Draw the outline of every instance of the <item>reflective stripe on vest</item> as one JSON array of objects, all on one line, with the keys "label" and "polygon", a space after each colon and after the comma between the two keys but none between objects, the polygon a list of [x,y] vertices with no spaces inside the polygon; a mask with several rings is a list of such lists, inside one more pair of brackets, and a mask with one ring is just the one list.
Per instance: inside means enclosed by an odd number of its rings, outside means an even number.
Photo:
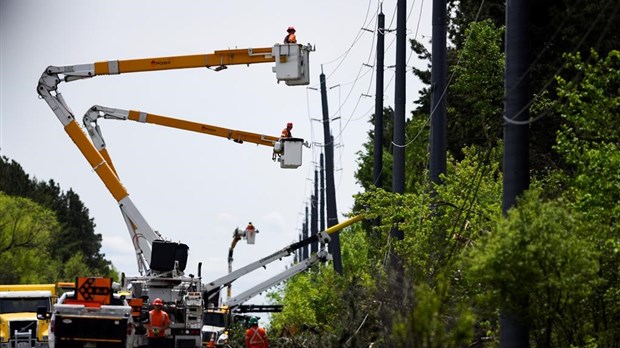
[{"label": "reflective stripe on vest", "polygon": [[[258,328],[254,329],[252,329],[254,332],[251,338],[250,339],[250,344],[263,344],[265,343],[264,339],[261,334]],[[255,339],[257,338],[261,340],[260,341],[256,341]]]}]

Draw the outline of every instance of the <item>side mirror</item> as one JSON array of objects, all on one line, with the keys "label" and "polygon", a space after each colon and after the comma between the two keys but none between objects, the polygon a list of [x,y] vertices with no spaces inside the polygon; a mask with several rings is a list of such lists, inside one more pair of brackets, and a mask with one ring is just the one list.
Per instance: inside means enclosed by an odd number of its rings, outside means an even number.
[{"label": "side mirror", "polygon": [[51,318],[51,314],[45,306],[41,306],[37,308],[36,316],[38,320],[46,320]]}]

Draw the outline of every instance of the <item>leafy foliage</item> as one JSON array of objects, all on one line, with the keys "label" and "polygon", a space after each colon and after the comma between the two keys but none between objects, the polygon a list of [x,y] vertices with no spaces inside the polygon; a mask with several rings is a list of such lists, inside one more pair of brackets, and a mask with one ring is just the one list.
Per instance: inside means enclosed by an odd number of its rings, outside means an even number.
[{"label": "leafy foliage", "polygon": [[617,272],[620,267],[620,247],[618,219],[620,214],[620,142],[618,115],[620,111],[620,51],[612,51],[604,58],[600,58],[596,52],[591,52],[590,62],[584,62],[579,54],[567,56],[567,69],[577,72],[580,78],[572,81],[558,78],[558,94],[560,98],[554,105],[566,123],[559,130],[555,148],[571,167],[568,178],[569,188],[565,194],[571,199],[576,210],[580,212],[589,233],[586,237],[596,244],[598,266],[600,279],[594,286],[594,291],[588,302],[592,309],[592,336],[598,338],[602,346],[611,346],[620,339],[620,277]]},{"label": "leafy foliage", "polygon": [[463,259],[466,276],[472,276],[471,284],[483,284],[478,293],[493,302],[485,304],[509,309],[532,324],[534,340],[539,346],[554,346],[583,345],[585,341],[584,328],[587,324],[582,318],[588,311],[586,301],[597,281],[598,266],[597,262],[598,254],[578,213],[572,210],[562,198],[544,203],[540,196],[540,189],[532,189],[523,198],[516,209],[511,210],[506,220],[499,220],[497,228],[469,250]]},{"label": "leafy foliage", "polygon": [[[273,324],[275,329],[297,319],[286,310],[309,317],[302,323],[312,323],[313,328],[286,332],[294,347],[327,346],[364,346],[372,342],[376,346],[421,347],[496,347],[499,343],[499,308],[509,308],[528,324],[531,345],[539,347],[616,347],[620,339],[620,245],[618,224],[620,193],[620,123],[620,56],[613,50],[604,59],[591,51],[585,61],[580,54],[568,55],[564,71],[574,78],[557,77],[558,90],[546,95],[541,103],[561,118],[560,126],[547,128],[546,139],[554,144],[554,157],[566,164],[561,166],[551,163],[534,177],[530,188],[507,215],[502,214],[502,144],[498,137],[487,137],[484,141],[460,148],[460,156],[449,155],[448,171],[432,193],[422,185],[424,179],[414,178],[405,194],[394,194],[363,179],[365,191],[356,197],[356,213],[363,213],[368,220],[354,234],[344,233],[340,241],[354,243],[356,257],[343,264],[363,265],[366,282],[352,282],[356,268],[346,270],[343,277],[331,277],[332,271],[322,269],[290,281],[276,297],[285,304],[285,311]],[[482,114],[499,116],[494,93],[480,93],[479,101],[464,94],[454,113],[465,113],[469,106]],[[464,64],[459,70],[462,93],[478,83],[479,71],[473,62],[486,59],[475,49],[471,49],[471,70]],[[372,162],[367,156],[372,149],[371,140],[359,156],[361,165],[356,178],[368,178]],[[386,266],[393,256],[405,267],[398,283]],[[488,23],[478,23],[474,28],[490,35],[484,41],[499,40],[498,31]],[[408,157],[407,180],[420,173],[419,162],[409,162],[412,157]],[[362,326],[351,333],[355,313],[366,312]],[[395,227],[404,232],[404,240],[391,240],[390,230]],[[317,315],[328,312],[322,306],[338,312],[339,316]],[[348,305],[349,294],[355,294],[355,303]],[[317,296],[328,291],[335,296]],[[413,155],[424,158],[424,152]],[[352,337],[361,339],[353,344]]]},{"label": "leafy foliage", "polygon": [[[45,244],[35,247],[29,247],[29,251],[40,249],[39,258],[44,262],[48,261],[50,269],[54,268],[56,270],[45,273],[51,278],[53,274],[64,279],[73,279],[74,271],[68,271],[67,267],[76,270],[81,269],[88,272],[81,275],[96,275],[117,277],[116,271],[101,252],[101,235],[94,232],[95,225],[93,219],[89,217],[89,212],[77,194],[71,190],[63,192],[55,181],[43,182],[30,178],[18,163],[3,156],[0,160],[0,192],[13,197],[24,197],[46,208],[46,211],[52,212],[54,223],[50,225],[48,236]],[[59,269],[63,264],[64,270]],[[22,260],[27,263],[26,259]]]},{"label": "leafy foliage", "polygon": [[[285,296],[281,297],[278,293],[271,293],[272,300],[284,304],[283,312],[274,314],[269,331],[288,338],[286,347],[312,347],[316,346],[337,347],[347,346],[352,347],[367,345],[376,339],[375,334],[380,328],[368,325],[376,325],[377,303],[372,301],[374,289],[374,280],[372,273],[375,268],[370,262],[373,258],[368,257],[369,246],[359,225],[342,233],[342,253],[346,277],[340,277],[331,266],[320,266],[288,280],[284,287]],[[329,284],[326,288],[323,284]]]},{"label": "leafy foliage", "polygon": [[12,197],[0,192],[0,260],[0,283],[15,283],[50,282],[55,280],[55,269],[59,266],[58,262],[50,262],[51,258],[48,251],[52,241],[52,237],[59,227],[57,222],[52,212],[33,202],[28,199],[20,197]]},{"label": "leafy foliage", "polygon": [[502,135],[503,92],[504,58],[501,47],[502,43],[503,28],[496,28],[490,20],[478,22],[473,22],[464,33],[468,39],[458,53],[458,64],[452,67],[453,76],[448,113],[450,115],[448,145],[450,153],[461,159],[460,151],[463,147],[474,145],[496,146]]}]

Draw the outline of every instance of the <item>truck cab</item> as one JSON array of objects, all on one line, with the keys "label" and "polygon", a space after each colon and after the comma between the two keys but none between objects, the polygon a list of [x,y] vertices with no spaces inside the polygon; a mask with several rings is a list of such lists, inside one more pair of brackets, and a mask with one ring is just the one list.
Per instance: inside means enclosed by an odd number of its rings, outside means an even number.
[{"label": "truck cab", "polygon": [[65,292],[57,301],[49,313],[42,307],[38,309],[37,318],[42,319],[47,318],[51,319],[49,335],[49,348],[80,347],[88,348],[103,347],[120,347],[131,348],[133,344],[134,328],[132,316],[132,308],[124,296],[112,291],[112,278],[96,278],[82,277],[76,279],[75,291]]},{"label": "truck cab", "polygon": [[126,300],[117,294],[113,294],[112,301],[108,304],[97,305],[86,303],[79,303],[73,300],[74,292],[67,292],[58,299],[51,314],[51,328],[49,336],[49,348],[72,347],[122,347],[131,348],[133,344],[133,322],[131,316],[131,309]]},{"label": "truck cab", "polygon": [[45,284],[41,285],[4,285],[0,286],[0,348],[9,348],[48,347],[48,334],[50,321],[46,319],[41,320],[37,319],[37,308],[43,307],[51,310],[52,302],[52,298],[55,294],[55,284]]},{"label": "truck cab", "polygon": [[208,347],[209,343],[212,339],[218,347],[222,347],[223,345],[228,344],[228,340],[227,327],[229,327],[230,312],[226,309],[210,308],[204,312],[203,326],[201,330],[202,340],[203,346]]}]

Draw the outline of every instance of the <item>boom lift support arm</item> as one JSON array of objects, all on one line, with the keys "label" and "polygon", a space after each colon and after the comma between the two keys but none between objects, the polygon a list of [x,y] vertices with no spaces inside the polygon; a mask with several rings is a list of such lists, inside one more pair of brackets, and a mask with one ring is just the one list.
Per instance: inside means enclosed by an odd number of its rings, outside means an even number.
[{"label": "boom lift support arm", "polygon": [[227,299],[222,306],[232,309],[238,306],[264,291],[267,289],[280,283],[303,271],[308,269],[320,262],[325,262],[332,259],[331,255],[326,250],[322,250],[315,254],[314,254],[309,258],[301,261],[282,272],[264,281],[236,296],[230,299]]},{"label": "boom lift support arm", "polygon": [[140,274],[153,274],[150,267],[151,257],[151,246],[154,241],[164,239],[159,233],[151,228],[129,197],[128,192],[120,181],[106,152],[94,146],[76,121],[73,113],[58,90],[58,85],[62,82],[68,82],[103,75],[113,75],[127,73],[205,67],[220,71],[228,65],[237,65],[276,62],[275,72],[278,81],[285,81],[287,85],[303,85],[309,83],[308,54],[314,49],[310,46],[294,45],[277,45],[273,47],[223,50],[208,54],[108,61],[68,66],[48,66],[39,80],[37,92],[47,103],[59,120],[69,136],[89,163],[92,168],[118,203],[129,230],[135,250]]},{"label": "boom lift support arm", "polygon": [[[363,215],[358,215],[353,217],[305,239],[291,244],[284,248],[255,262],[251,263],[209,283],[203,285],[203,290],[206,294],[205,299],[209,299],[215,294],[219,294],[219,291],[242,276],[262,267],[265,267],[272,262],[281,259],[290,255],[296,250],[309,245],[314,242],[318,241],[322,243],[328,243],[331,239],[330,235],[336,233],[345,228],[363,219]],[[327,255],[322,254],[317,256],[315,261],[311,261],[315,263],[321,260],[326,260]],[[302,271],[305,264],[299,266],[300,270],[293,274],[289,274],[287,278]],[[251,290],[256,291],[256,287],[247,291],[244,295],[248,295]],[[276,284],[283,280],[281,278]],[[272,277],[271,282],[274,281]]]},{"label": "boom lift support arm", "polygon": [[97,122],[99,118],[119,120],[129,120],[144,123],[156,124],[163,126],[217,136],[229,139],[237,143],[249,142],[261,145],[273,147],[279,139],[278,137],[225,128],[208,124],[200,123],[133,110],[125,110],[96,105],[90,108],[86,113],[83,119],[83,124],[91,138],[92,142],[110,166],[116,172],[113,166],[112,161],[107,151],[105,142],[100,128]]}]

